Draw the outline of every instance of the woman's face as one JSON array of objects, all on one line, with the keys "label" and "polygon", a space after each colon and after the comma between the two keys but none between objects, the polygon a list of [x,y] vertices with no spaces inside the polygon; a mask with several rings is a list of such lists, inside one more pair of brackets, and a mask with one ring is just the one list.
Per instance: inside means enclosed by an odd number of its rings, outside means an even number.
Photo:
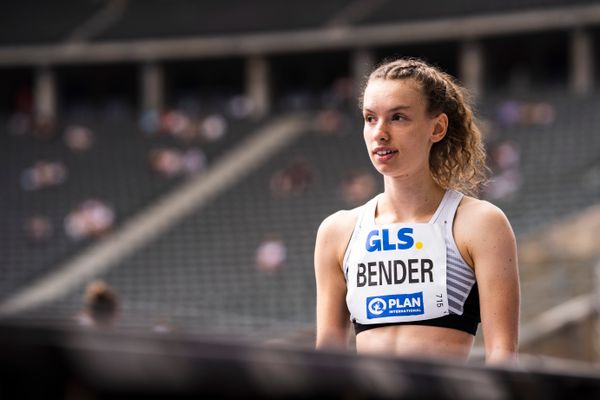
[{"label": "woman's face", "polygon": [[372,79],[368,84],[363,95],[364,140],[371,160],[376,169],[385,176],[397,177],[414,175],[429,170],[429,154],[432,144],[442,139],[446,131],[447,123],[447,118],[444,113],[431,117],[427,111],[427,103],[419,84],[411,79],[397,80]]}]

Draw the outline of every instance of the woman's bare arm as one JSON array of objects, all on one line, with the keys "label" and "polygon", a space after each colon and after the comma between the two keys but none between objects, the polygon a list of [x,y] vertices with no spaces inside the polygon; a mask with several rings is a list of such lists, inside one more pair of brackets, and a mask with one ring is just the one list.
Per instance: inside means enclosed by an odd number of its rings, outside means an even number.
[{"label": "woman's bare arm", "polygon": [[517,361],[520,296],[516,243],[513,231],[506,217],[502,211],[488,202],[472,200],[463,219],[461,230],[466,238],[469,256],[473,263],[479,289],[480,307],[486,357],[487,364]]},{"label": "woman's bare arm", "polygon": [[346,284],[341,265],[343,256],[343,243],[347,243],[349,237],[347,211],[341,211],[326,218],[319,227],[316,240],[314,261],[316,282],[317,302],[316,316],[317,314],[316,348],[337,348],[346,349],[348,344],[349,316],[345,302],[346,290]]}]

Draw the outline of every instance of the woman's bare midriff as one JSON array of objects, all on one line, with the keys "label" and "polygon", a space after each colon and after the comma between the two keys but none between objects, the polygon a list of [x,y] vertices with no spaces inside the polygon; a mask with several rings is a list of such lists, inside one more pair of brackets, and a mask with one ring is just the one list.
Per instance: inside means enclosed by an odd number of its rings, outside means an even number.
[{"label": "woman's bare midriff", "polygon": [[356,347],[358,353],[409,356],[438,357],[445,357],[467,359],[474,341],[474,336],[464,332],[448,328],[414,325],[400,325],[380,327],[361,332],[356,337]]}]

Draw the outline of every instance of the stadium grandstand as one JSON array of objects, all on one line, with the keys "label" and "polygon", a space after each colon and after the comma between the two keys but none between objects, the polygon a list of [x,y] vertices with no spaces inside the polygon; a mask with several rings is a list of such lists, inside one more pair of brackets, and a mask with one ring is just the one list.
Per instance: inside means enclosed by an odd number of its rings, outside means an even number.
[{"label": "stadium grandstand", "polygon": [[[410,3],[388,0],[332,0],[326,1],[60,0],[49,2],[21,0],[0,5],[0,227],[0,326],[2,367],[0,396],[6,393],[56,393],[60,397],[205,394],[217,397],[238,397],[243,393],[266,397],[449,398],[561,398],[566,395],[589,398],[600,393],[600,322],[598,318],[600,274],[600,4],[593,0],[421,1]],[[315,323],[314,241],[319,222],[336,210],[352,208],[384,189],[364,150],[357,99],[364,76],[381,60],[399,56],[418,56],[443,68],[469,89],[484,133],[492,178],[481,196],[504,209],[518,238],[522,298],[520,343],[524,368],[481,370],[482,338],[478,336],[471,360],[466,366],[438,360],[398,360],[349,354],[313,352]],[[91,284],[103,282],[115,293],[118,311],[109,329],[94,330],[86,309]],[[24,388],[28,374],[48,372],[40,387]]]}]

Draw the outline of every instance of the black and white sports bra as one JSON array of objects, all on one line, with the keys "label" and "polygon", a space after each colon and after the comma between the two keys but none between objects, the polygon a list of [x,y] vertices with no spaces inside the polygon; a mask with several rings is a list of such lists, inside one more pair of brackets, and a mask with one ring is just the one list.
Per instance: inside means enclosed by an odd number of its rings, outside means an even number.
[{"label": "black and white sports bra", "polygon": [[452,228],[455,214],[463,195],[453,190],[447,190],[438,208],[428,223],[406,223],[379,225],[375,223],[375,213],[379,195],[363,205],[344,256],[344,270],[347,286],[346,302],[356,333],[383,326],[406,324],[435,326],[456,329],[475,335],[480,320],[478,291],[474,273],[461,256],[453,237]]}]

